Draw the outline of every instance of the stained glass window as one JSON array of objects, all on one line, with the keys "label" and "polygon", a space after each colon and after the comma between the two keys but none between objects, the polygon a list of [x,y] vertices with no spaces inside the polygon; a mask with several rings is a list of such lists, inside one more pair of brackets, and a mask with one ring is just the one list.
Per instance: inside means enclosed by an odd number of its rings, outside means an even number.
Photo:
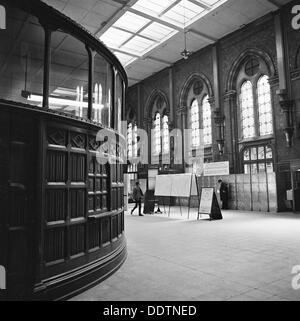
[{"label": "stained glass window", "polygon": [[156,113],[154,123],[154,153],[155,155],[159,155],[161,151],[161,117],[159,113]]},{"label": "stained glass window", "polygon": [[192,133],[192,146],[194,147],[198,147],[200,144],[200,124],[199,109],[199,105],[197,100],[195,99],[192,103],[191,107],[190,116],[191,125]]},{"label": "stained glass window", "polygon": [[245,81],[241,87],[240,100],[241,119],[242,125],[242,134],[243,138],[251,138],[255,136],[255,124],[254,113],[253,92],[253,87],[250,81]]},{"label": "stained glass window", "polygon": [[209,101],[209,97],[206,95],[203,99],[202,105],[203,119],[203,124],[204,144],[207,145],[211,145],[212,143],[212,128],[211,111],[211,107]]},{"label": "stained glass window", "polygon": [[168,116],[165,115],[162,120],[162,139],[163,149],[163,153],[169,153],[169,131]]},{"label": "stained glass window", "polygon": [[273,133],[272,107],[271,102],[271,95],[270,86],[268,80],[268,76],[263,75],[259,80],[257,84],[258,103],[259,119],[259,129],[260,135],[268,135]]}]

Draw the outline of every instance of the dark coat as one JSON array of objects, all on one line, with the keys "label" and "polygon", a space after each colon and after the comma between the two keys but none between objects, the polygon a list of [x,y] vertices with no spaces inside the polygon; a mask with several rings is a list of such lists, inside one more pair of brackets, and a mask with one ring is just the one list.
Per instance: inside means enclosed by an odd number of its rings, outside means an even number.
[{"label": "dark coat", "polygon": [[133,197],[134,201],[140,201],[142,199],[143,193],[140,187],[134,187],[133,192]]},{"label": "dark coat", "polygon": [[226,183],[222,182],[220,186],[220,199],[223,201],[228,199],[228,188]]}]

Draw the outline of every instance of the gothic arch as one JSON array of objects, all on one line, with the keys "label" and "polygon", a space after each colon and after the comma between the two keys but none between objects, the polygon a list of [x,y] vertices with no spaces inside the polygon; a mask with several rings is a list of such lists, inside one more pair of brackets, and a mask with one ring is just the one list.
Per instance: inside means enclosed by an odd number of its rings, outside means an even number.
[{"label": "gothic arch", "polygon": [[256,49],[247,49],[239,55],[239,56],[233,64],[229,73],[226,84],[226,91],[228,92],[232,90],[236,90],[236,80],[241,67],[246,61],[249,57],[256,57],[259,59],[263,60],[266,64],[269,72],[269,76],[272,77],[276,75],[276,68],[274,63],[272,59],[269,54],[264,51]]},{"label": "gothic arch", "polygon": [[170,113],[170,108],[169,101],[167,96],[163,91],[156,89],[154,89],[148,98],[146,103],[145,116],[149,118],[152,118],[153,106],[157,98],[158,99],[160,96],[162,99],[166,104],[166,110],[162,111],[167,115],[171,114]]},{"label": "gothic arch", "polygon": [[198,80],[202,81],[204,85],[205,85],[208,92],[209,97],[212,98],[213,96],[213,91],[212,86],[208,78],[202,73],[193,73],[187,78],[183,86],[180,94],[180,98],[179,103],[180,101],[180,106],[178,107],[183,107],[187,108],[187,101],[189,92],[193,84]]}]

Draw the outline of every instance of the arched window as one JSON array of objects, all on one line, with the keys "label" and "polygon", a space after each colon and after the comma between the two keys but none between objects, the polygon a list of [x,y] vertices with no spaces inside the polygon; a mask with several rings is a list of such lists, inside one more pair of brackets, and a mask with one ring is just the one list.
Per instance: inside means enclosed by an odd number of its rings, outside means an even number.
[{"label": "arched window", "polygon": [[268,80],[268,76],[264,75],[258,80],[257,87],[258,102],[259,122],[259,133],[261,136],[273,134],[273,125],[272,114],[271,93],[270,86]]},{"label": "arched window", "polygon": [[254,110],[253,91],[253,87],[251,81],[247,81],[242,84],[241,88],[240,99],[240,111],[241,115],[242,137],[245,138],[251,138],[255,137],[255,125]]},{"label": "arched window", "polygon": [[155,114],[154,125],[154,145],[154,153],[155,155],[159,155],[161,152],[161,117],[159,113],[158,112]]},{"label": "arched window", "polygon": [[127,133],[127,144],[128,158],[132,158],[133,156],[133,132],[132,123],[129,123]]},{"label": "arched window", "polygon": [[198,147],[200,144],[200,124],[199,109],[199,105],[197,99],[195,99],[192,101],[190,113],[190,118],[192,133],[192,146],[194,147]]},{"label": "arched window", "polygon": [[211,145],[212,143],[212,127],[211,112],[211,108],[208,95],[205,95],[202,101],[202,109],[203,125],[204,145]]},{"label": "arched window", "polygon": [[169,148],[170,150],[169,143],[169,130],[168,117],[169,116],[165,115],[162,120],[162,150],[164,154],[170,153],[169,152]]}]

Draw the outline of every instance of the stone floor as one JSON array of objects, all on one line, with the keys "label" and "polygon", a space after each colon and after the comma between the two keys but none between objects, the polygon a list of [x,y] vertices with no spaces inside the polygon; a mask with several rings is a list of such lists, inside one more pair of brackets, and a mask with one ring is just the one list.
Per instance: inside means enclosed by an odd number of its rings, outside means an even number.
[{"label": "stone floor", "polygon": [[171,208],[170,217],[166,214],[158,215],[132,216],[126,212],[126,232],[128,247],[128,258],[119,271],[101,284],[72,299],[74,300],[123,301],[137,301],[144,300],[159,301],[164,300],[168,301],[189,300],[195,301],[210,300],[239,300],[261,301],[276,300],[280,301],[291,300],[300,301],[300,290],[294,290],[292,286],[292,270],[295,265],[300,265],[300,215],[286,214],[252,213],[248,212],[223,211],[223,221],[210,221],[204,216],[200,221],[196,220],[197,213],[193,209],[187,221],[187,209],[183,207],[182,216],[178,208]]}]

